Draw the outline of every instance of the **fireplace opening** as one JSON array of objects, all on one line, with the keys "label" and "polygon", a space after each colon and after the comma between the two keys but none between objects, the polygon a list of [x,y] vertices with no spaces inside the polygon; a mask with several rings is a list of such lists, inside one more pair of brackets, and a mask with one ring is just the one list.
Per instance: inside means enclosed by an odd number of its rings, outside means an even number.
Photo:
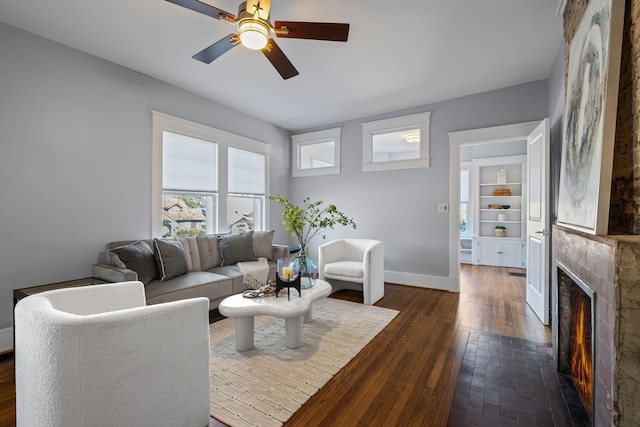
[{"label": "fireplace opening", "polygon": [[558,263],[558,369],[560,373],[565,374],[575,392],[565,393],[565,398],[570,404],[571,395],[576,394],[578,402],[574,402],[573,407],[577,404],[582,407],[591,425],[593,418],[594,349],[594,323],[595,295],[592,289],[565,268],[562,264]]},{"label": "fireplace opening", "polygon": [[578,309],[572,313],[570,329],[570,350],[571,370],[570,374],[580,398],[590,417],[592,417],[592,382],[593,378],[592,365],[592,344],[591,309],[591,299],[576,286],[572,292],[572,298],[576,304]]}]

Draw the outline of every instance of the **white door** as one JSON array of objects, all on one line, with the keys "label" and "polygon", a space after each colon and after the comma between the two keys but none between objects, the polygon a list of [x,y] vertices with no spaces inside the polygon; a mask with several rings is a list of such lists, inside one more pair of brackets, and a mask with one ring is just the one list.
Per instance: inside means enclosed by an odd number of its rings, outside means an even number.
[{"label": "white door", "polygon": [[549,324],[549,284],[550,276],[549,261],[550,234],[549,201],[550,170],[549,137],[549,119],[544,119],[527,138],[527,162],[528,178],[527,205],[527,251],[526,300],[528,304],[545,326]]}]

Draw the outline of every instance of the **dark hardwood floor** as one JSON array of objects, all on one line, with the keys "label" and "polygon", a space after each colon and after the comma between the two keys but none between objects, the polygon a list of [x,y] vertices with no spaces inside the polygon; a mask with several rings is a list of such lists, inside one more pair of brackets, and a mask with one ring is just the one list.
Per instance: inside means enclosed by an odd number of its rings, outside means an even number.
[{"label": "dark hardwood floor", "polygon": [[[543,342],[551,342],[551,330],[540,323],[525,302],[525,281],[523,277],[513,276],[509,272],[520,273],[524,270],[463,265],[461,269],[461,294],[389,284],[385,284],[385,297],[375,305],[400,310],[399,315],[364,349],[301,408],[285,425],[294,426],[446,426],[464,351],[470,329]],[[15,394],[13,372],[13,360],[0,364],[0,426],[14,426]],[[362,303],[362,294],[354,291],[339,291],[333,297]],[[212,420],[210,427],[224,425]]]}]

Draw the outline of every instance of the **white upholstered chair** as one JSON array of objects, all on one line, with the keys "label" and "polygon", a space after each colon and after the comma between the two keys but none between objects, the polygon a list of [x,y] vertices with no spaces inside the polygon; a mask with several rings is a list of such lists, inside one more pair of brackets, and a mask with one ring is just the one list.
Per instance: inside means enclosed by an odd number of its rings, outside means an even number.
[{"label": "white upholstered chair", "polygon": [[369,239],[338,239],[319,246],[319,278],[330,282],[334,291],[345,289],[362,290],[364,304],[372,305],[384,296],[384,259],[383,242]]},{"label": "white upholstered chair", "polygon": [[199,298],[146,306],[144,288],[141,282],[123,282],[57,290],[32,295],[18,302],[15,313],[16,422],[18,427],[43,426],[53,427],[100,426],[208,426],[210,419],[210,400],[208,298]]}]

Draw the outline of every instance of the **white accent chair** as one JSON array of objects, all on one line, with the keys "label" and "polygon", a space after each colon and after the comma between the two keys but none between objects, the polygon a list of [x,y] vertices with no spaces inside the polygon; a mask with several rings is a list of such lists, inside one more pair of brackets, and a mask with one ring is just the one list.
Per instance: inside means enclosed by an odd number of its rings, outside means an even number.
[{"label": "white accent chair", "polygon": [[147,306],[142,282],[122,282],[56,290],[29,296],[17,302],[15,312],[16,425],[20,427],[41,426],[55,427],[110,426],[208,426],[210,419],[210,395],[208,298],[197,298]]},{"label": "white accent chair", "polygon": [[365,239],[338,239],[319,246],[319,278],[330,282],[334,291],[342,289],[363,290],[363,304],[372,305],[384,296],[384,258],[383,243],[377,240]]}]

